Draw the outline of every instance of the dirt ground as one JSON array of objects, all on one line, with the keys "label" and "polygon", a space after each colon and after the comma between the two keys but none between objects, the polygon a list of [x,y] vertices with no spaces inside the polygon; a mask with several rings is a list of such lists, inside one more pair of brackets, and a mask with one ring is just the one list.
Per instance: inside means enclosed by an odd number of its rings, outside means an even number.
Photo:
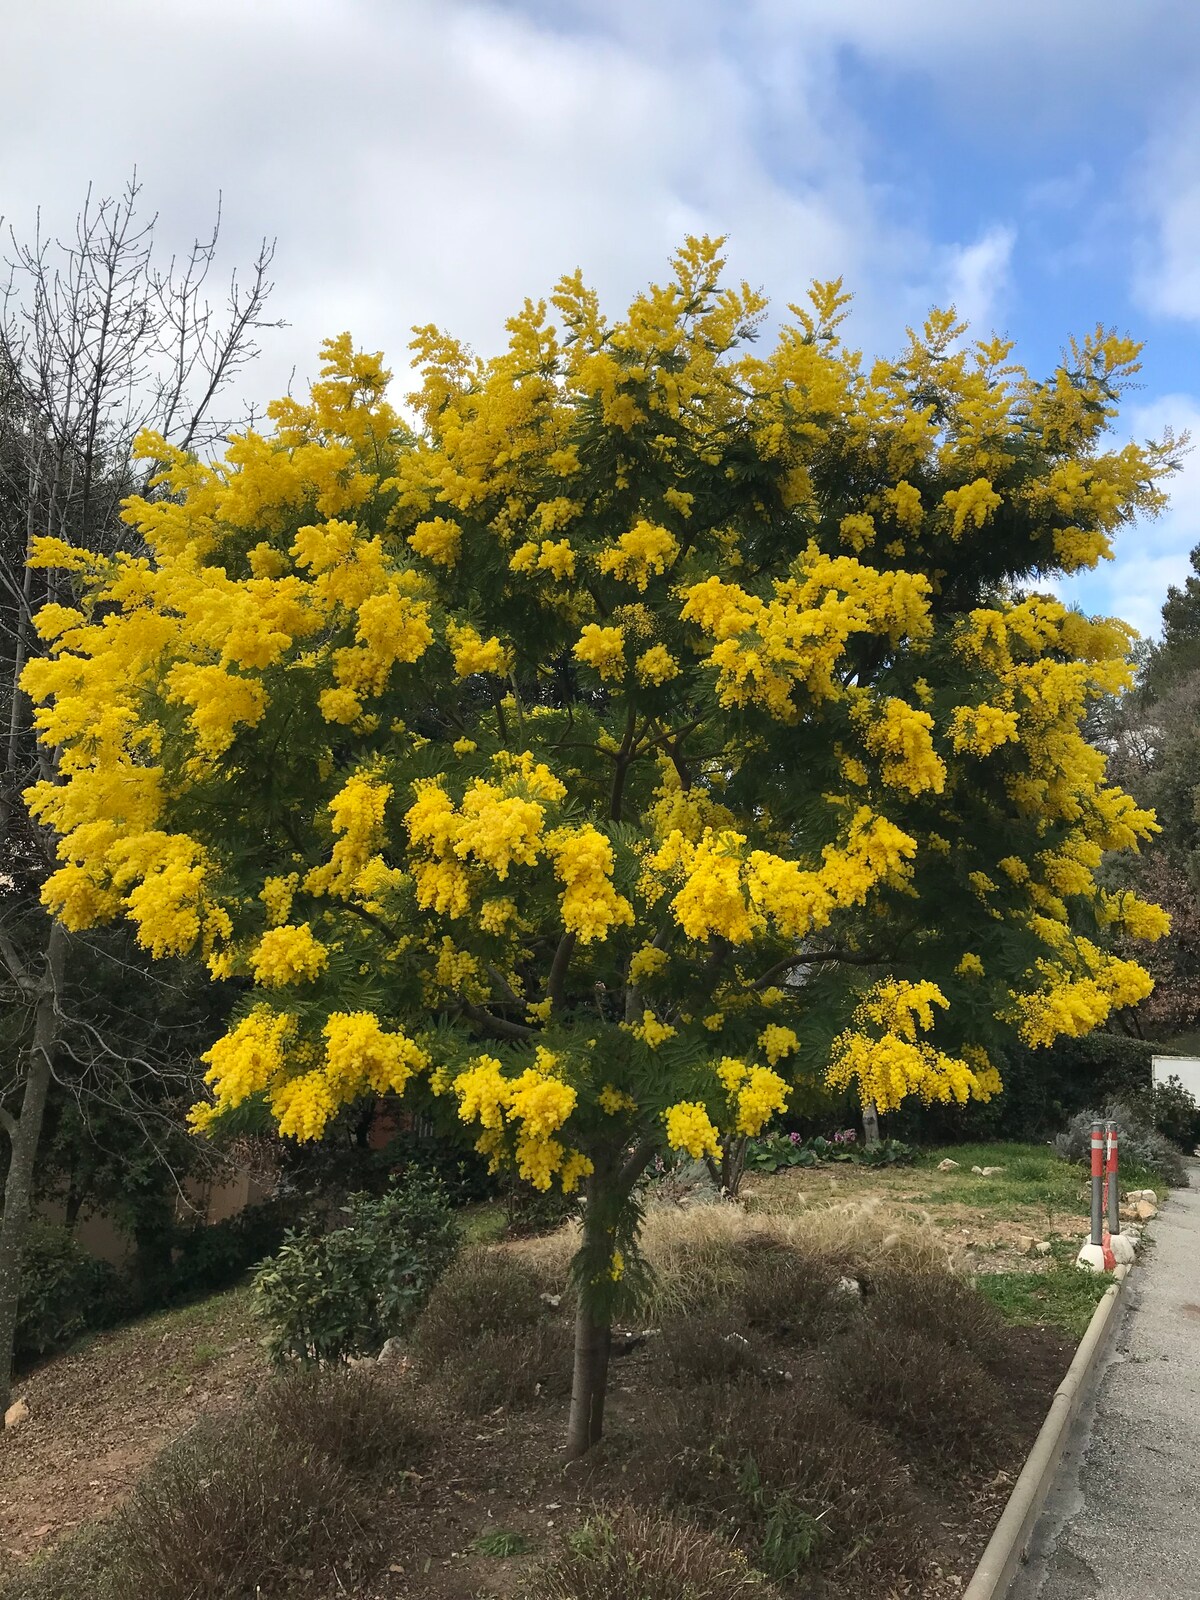
[{"label": "dirt ground", "polygon": [[18,1381],[14,1392],[29,1404],[30,1418],[16,1430],[0,1432],[0,1577],[70,1529],[106,1511],[125,1494],[154,1454],[203,1415],[236,1406],[267,1375],[256,1324],[252,1323],[246,1294],[235,1292],[96,1337],[43,1364]]}]

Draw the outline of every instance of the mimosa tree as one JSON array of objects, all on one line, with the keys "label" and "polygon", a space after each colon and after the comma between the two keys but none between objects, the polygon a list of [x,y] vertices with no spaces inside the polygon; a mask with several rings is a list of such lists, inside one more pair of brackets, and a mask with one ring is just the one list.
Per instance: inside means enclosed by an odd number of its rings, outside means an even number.
[{"label": "mimosa tree", "polygon": [[506,353],[485,362],[431,327],[418,332],[414,432],[388,404],[383,362],[335,338],[310,400],[272,406],[273,433],[240,436],[213,466],[146,438],[144,452],[164,463],[156,495],[126,505],[146,553],[102,559],[44,539],[34,559],[75,574],[77,604],[46,606],[37,625],[55,651],[26,670],[43,740],[62,750],[61,779],[29,790],[30,809],[61,836],[46,902],[72,929],[127,915],[156,955],[198,951],[214,974],[245,980],[241,1014],[208,1054],[213,1100],[194,1114],[201,1129],[253,1098],[288,1136],[311,1140],[344,1103],[373,1093],[444,1097],[478,1148],[538,1187],[585,1191],[570,1449],[579,1454],[600,1435],[612,1305],[636,1254],[635,1184],[657,1152],[714,1155],[723,1134],[755,1134],[783,1107],[798,1076],[824,1073],[888,1111],[908,1096],[960,1101],[998,1088],[988,1051],[1016,1032],[1035,1044],[1086,1031],[1148,990],[1141,967],[1106,953],[1106,929],[1154,938],[1165,922],[1157,908],[1096,886],[1103,852],[1137,847],[1154,820],[1104,779],[1104,761],[1079,732],[1088,700],[1125,682],[1126,627],[1083,617],[1025,585],[1102,559],[1120,523],[1158,505],[1171,444],[1106,448],[1105,429],[1138,348],[1099,331],[1044,383],[1010,364],[1008,343],[963,344],[952,314],[935,314],[898,360],[865,368],[837,333],[846,302],[837,284],[817,285],[767,355],[750,345],[766,303],[747,287],[722,287],[719,244],[701,239],[679,252],[672,277],[610,325],[577,275],[511,319]]}]

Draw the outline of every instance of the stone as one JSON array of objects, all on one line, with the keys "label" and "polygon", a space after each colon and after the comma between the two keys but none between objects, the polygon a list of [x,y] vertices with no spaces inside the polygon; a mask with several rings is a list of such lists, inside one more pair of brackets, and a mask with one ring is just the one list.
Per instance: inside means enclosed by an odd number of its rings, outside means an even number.
[{"label": "stone", "polygon": [[402,1342],[398,1337],[392,1336],[386,1340],[378,1355],[377,1362],[380,1367],[398,1365],[406,1359]]},{"label": "stone", "polygon": [[983,1168],[978,1165],[973,1165],[971,1169],[972,1174],[979,1175],[983,1175]]},{"label": "stone", "polygon": [[1051,1242],[1047,1240],[1036,1241],[1034,1248],[1039,1255],[1045,1256],[1050,1254],[1052,1249]]},{"label": "stone", "polygon": [[947,1158],[938,1163],[937,1170],[943,1172],[947,1172],[959,1169],[960,1164],[952,1159]]},{"label": "stone", "polygon": [[1113,1256],[1117,1264],[1131,1265],[1135,1260],[1136,1254],[1134,1241],[1126,1234],[1122,1232],[1110,1236],[1110,1244]]},{"label": "stone", "polygon": [[548,1292],[542,1292],[539,1297],[542,1303],[546,1304],[550,1309],[558,1309],[561,1303],[562,1295]]},{"label": "stone", "polygon": [[850,1276],[844,1276],[839,1279],[837,1290],[840,1294],[861,1298],[863,1293],[862,1286],[857,1278]]},{"label": "stone", "polygon": [[1031,1236],[1023,1236],[1018,1238],[1017,1243],[1017,1248],[1020,1253],[1028,1255],[1033,1252],[1037,1244],[1036,1239]]},{"label": "stone", "polygon": [[1104,1250],[1102,1245],[1093,1245],[1089,1241],[1082,1246],[1076,1259],[1076,1266],[1081,1269],[1090,1271],[1094,1274],[1102,1274],[1105,1270]]},{"label": "stone", "polygon": [[1138,1201],[1134,1211],[1138,1221],[1149,1221],[1157,1215],[1157,1206],[1147,1200],[1143,1199]]},{"label": "stone", "polygon": [[21,1398],[9,1406],[4,1416],[4,1431],[14,1430],[27,1421],[30,1415],[30,1409],[25,1399]]},{"label": "stone", "polygon": [[981,1169],[981,1175],[987,1177],[1002,1173],[1006,1170],[1004,1166],[986,1166]]},{"label": "stone", "polygon": [[1126,1203],[1135,1204],[1144,1201],[1157,1206],[1158,1202],[1157,1193],[1151,1189],[1141,1189],[1143,1190],[1128,1191],[1124,1197]]}]

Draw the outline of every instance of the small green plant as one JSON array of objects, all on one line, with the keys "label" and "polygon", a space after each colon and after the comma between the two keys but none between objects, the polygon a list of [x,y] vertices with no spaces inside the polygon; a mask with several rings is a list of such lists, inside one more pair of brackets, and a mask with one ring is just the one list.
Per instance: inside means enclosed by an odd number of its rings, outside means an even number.
[{"label": "small green plant", "polygon": [[520,1532],[507,1530],[496,1530],[480,1536],[475,1540],[474,1547],[477,1552],[490,1557],[505,1558],[525,1554],[531,1550],[532,1544],[528,1537]]},{"label": "small green plant", "polygon": [[918,1153],[914,1147],[900,1140],[886,1139],[873,1146],[864,1146],[856,1157],[863,1164],[870,1167],[881,1167],[914,1164]]},{"label": "small green plant", "polygon": [[740,1496],[762,1522],[762,1538],[760,1556],[763,1569],[772,1577],[784,1579],[794,1576],[814,1555],[822,1538],[821,1520],[799,1505],[785,1492],[775,1491],[763,1483],[757,1462],[749,1456],[739,1471],[737,1485]]},{"label": "small green plant", "polygon": [[345,1207],[346,1225],[327,1232],[288,1233],[278,1254],[259,1269],[252,1284],[256,1307],[269,1329],[268,1348],[275,1362],[297,1361],[306,1365],[343,1362],[352,1356],[376,1353],[388,1338],[407,1330],[457,1249],[457,1228],[438,1181],[420,1174],[377,1199],[364,1195],[352,1196]]}]

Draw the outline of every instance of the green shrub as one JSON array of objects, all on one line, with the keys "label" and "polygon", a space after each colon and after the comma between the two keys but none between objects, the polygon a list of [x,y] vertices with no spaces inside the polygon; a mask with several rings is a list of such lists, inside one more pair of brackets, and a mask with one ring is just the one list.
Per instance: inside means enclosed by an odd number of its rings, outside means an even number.
[{"label": "green shrub", "polygon": [[1060,1158],[1075,1163],[1091,1163],[1091,1132],[1093,1120],[1115,1120],[1119,1129],[1119,1155],[1122,1168],[1133,1167],[1158,1178],[1162,1183],[1173,1186],[1187,1186],[1187,1169],[1179,1149],[1161,1134],[1143,1114],[1127,1104],[1111,1102],[1099,1110],[1085,1109],[1072,1118],[1066,1129],[1056,1137],[1055,1145]]},{"label": "green shrub", "polygon": [[22,1254],[21,1291],[15,1349],[18,1360],[37,1358],[64,1347],[90,1330],[110,1326],[128,1310],[127,1297],[116,1269],[85,1251],[66,1228],[38,1222],[32,1225]]},{"label": "green shrub", "polygon": [[199,1224],[179,1231],[175,1236],[170,1286],[164,1298],[174,1303],[187,1298],[209,1295],[236,1283],[242,1276],[280,1248],[295,1206],[293,1202],[275,1199],[244,1207],[240,1212],[215,1224]]},{"label": "green shrub", "polygon": [[253,1284],[256,1307],[269,1329],[268,1347],[275,1361],[297,1360],[303,1364],[342,1362],[352,1356],[376,1353],[388,1338],[407,1330],[458,1246],[454,1217],[437,1182],[421,1175],[377,1198],[353,1195],[345,1208],[347,1224],[328,1232],[288,1232],[278,1254],[259,1268]]},{"label": "green shrub", "polygon": [[725,1540],[689,1522],[625,1505],[597,1512],[566,1538],[563,1550],[536,1572],[525,1592],[529,1600],[659,1600],[771,1600],[779,1591],[748,1564],[743,1554]]},{"label": "green shrub", "polygon": [[1193,1095],[1185,1088],[1177,1075],[1170,1075],[1165,1084],[1157,1084],[1153,1093],[1153,1117],[1157,1131],[1188,1154],[1192,1153],[1200,1143],[1200,1106]]}]

